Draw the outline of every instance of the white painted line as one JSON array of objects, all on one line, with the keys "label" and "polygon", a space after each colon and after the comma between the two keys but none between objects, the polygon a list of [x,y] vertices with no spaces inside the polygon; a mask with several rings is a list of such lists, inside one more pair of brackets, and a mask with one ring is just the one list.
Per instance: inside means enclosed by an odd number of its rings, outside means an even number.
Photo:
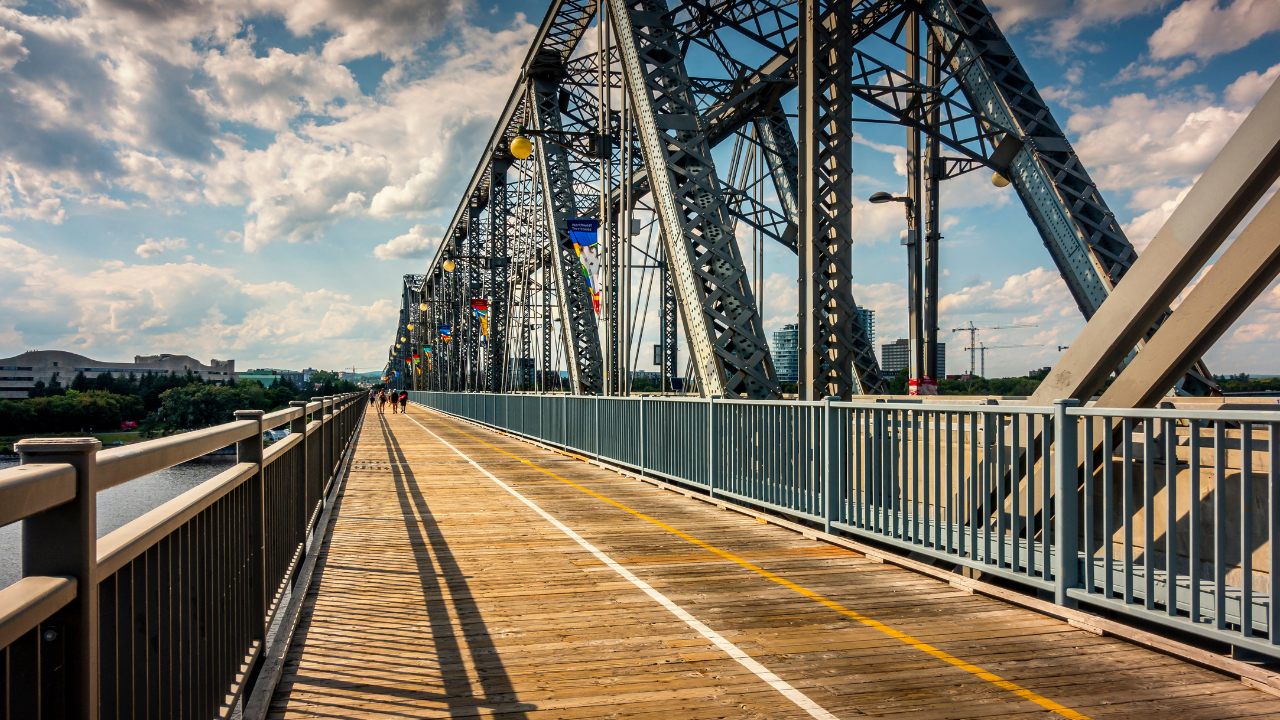
[{"label": "white painted line", "polygon": [[406,416],[419,427],[463,458],[483,474],[571,538],[617,573],[629,581],[758,677],[790,700],[813,717],[822,720],[839,720],[786,681],[777,676],[721,635],[698,620],[682,608],[595,547],[571,529],[491,473],[455,447],[411,417]]}]

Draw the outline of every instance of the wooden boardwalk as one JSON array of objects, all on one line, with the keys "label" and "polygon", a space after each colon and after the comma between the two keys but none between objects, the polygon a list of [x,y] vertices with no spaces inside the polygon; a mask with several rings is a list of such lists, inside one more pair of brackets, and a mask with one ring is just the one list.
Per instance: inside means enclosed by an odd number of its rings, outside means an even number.
[{"label": "wooden boardwalk", "polygon": [[507,718],[1103,718],[1280,718],[1280,699],[1242,685],[1240,681],[1119,640],[1091,635],[1055,620],[760,522],[453,419],[411,407],[409,416],[369,414],[302,612],[302,618],[270,711],[272,718],[386,718],[495,716]]}]

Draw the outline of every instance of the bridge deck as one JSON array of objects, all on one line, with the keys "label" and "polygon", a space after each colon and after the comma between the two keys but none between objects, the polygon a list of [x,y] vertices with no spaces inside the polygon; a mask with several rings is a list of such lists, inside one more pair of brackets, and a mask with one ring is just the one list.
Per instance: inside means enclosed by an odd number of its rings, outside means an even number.
[{"label": "bridge deck", "polygon": [[517,718],[845,718],[864,715],[933,718],[1110,717],[1211,718],[1280,717],[1280,700],[1230,678],[1118,640],[1095,636],[1043,616],[768,525],[428,411],[412,408],[409,415],[368,416],[275,698],[271,717],[462,717],[475,715]]}]

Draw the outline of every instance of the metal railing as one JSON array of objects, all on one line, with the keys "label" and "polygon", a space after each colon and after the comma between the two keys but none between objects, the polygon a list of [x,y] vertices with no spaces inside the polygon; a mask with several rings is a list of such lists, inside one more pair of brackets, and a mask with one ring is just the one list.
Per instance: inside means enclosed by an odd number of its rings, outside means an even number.
[{"label": "metal railing", "polygon": [[[365,408],[365,392],[296,402],[280,412],[238,411],[235,422],[106,451],[95,438],[27,439],[16,444],[23,464],[0,472],[0,526],[22,521],[22,579],[0,591],[0,718],[225,718],[254,683],[268,633],[328,490]],[[99,539],[96,535],[96,493],[235,443],[236,465]],[[288,424],[291,434],[264,450],[262,432]]]},{"label": "metal railing", "polygon": [[1071,607],[1081,603],[1280,658],[1280,584],[1272,582],[1280,572],[1280,464],[1280,411],[1097,410],[1061,400],[1051,407],[897,402],[785,402],[706,399],[416,392],[409,397],[419,404],[705,491],[715,497],[781,513],[835,531],[995,577]]}]

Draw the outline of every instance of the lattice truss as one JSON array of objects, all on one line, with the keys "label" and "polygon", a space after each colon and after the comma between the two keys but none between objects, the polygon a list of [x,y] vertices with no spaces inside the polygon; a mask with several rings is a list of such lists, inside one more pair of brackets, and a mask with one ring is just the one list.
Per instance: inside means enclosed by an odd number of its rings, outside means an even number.
[{"label": "lattice truss", "polygon": [[[692,378],[702,393],[735,397],[773,397],[780,390],[764,336],[758,296],[764,242],[777,242],[800,255],[802,307],[813,396],[881,392],[885,388],[852,291],[852,132],[859,122],[897,124],[934,138],[945,151],[933,171],[941,180],[984,167],[1009,177],[1085,317],[1092,315],[1137,255],[984,5],[978,0],[805,0],[799,3],[740,0],[606,0],[611,37],[604,76],[598,54],[581,50],[601,11],[596,2],[553,2],[530,51],[522,73],[422,287],[427,342],[439,346],[438,325],[451,324],[455,336],[433,363],[432,387],[505,391],[554,388],[563,369],[572,393],[618,392],[606,377],[631,364],[618,359],[654,307],[658,310],[665,376],[675,377],[676,326],[683,327]],[[625,252],[605,247],[602,279],[611,305],[597,316],[565,225],[569,217],[601,218],[604,238],[629,237],[619,217],[637,218],[641,232]],[[484,349],[467,303],[477,291],[492,299],[490,314],[501,326]],[[527,161],[510,162],[504,151],[521,126],[529,129],[536,151]],[[921,71],[905,70],[910,31],[937,40],[936,61],[921,51],[913,59]],[[618,279],[622,266],[643,268],[638,293]],[[501,269],[461,257],[509,257]],[[609,92],[611,110],[602,123],[601,85]],[[505,183],[493,184],[495,163],[506,164]],[[803,9],[811,9],[815,24],[800,27]],[[441,264],[452,257],[458,269],[445,274]],[[623,92],[630,103],[625,115],[619,112]]]}]

